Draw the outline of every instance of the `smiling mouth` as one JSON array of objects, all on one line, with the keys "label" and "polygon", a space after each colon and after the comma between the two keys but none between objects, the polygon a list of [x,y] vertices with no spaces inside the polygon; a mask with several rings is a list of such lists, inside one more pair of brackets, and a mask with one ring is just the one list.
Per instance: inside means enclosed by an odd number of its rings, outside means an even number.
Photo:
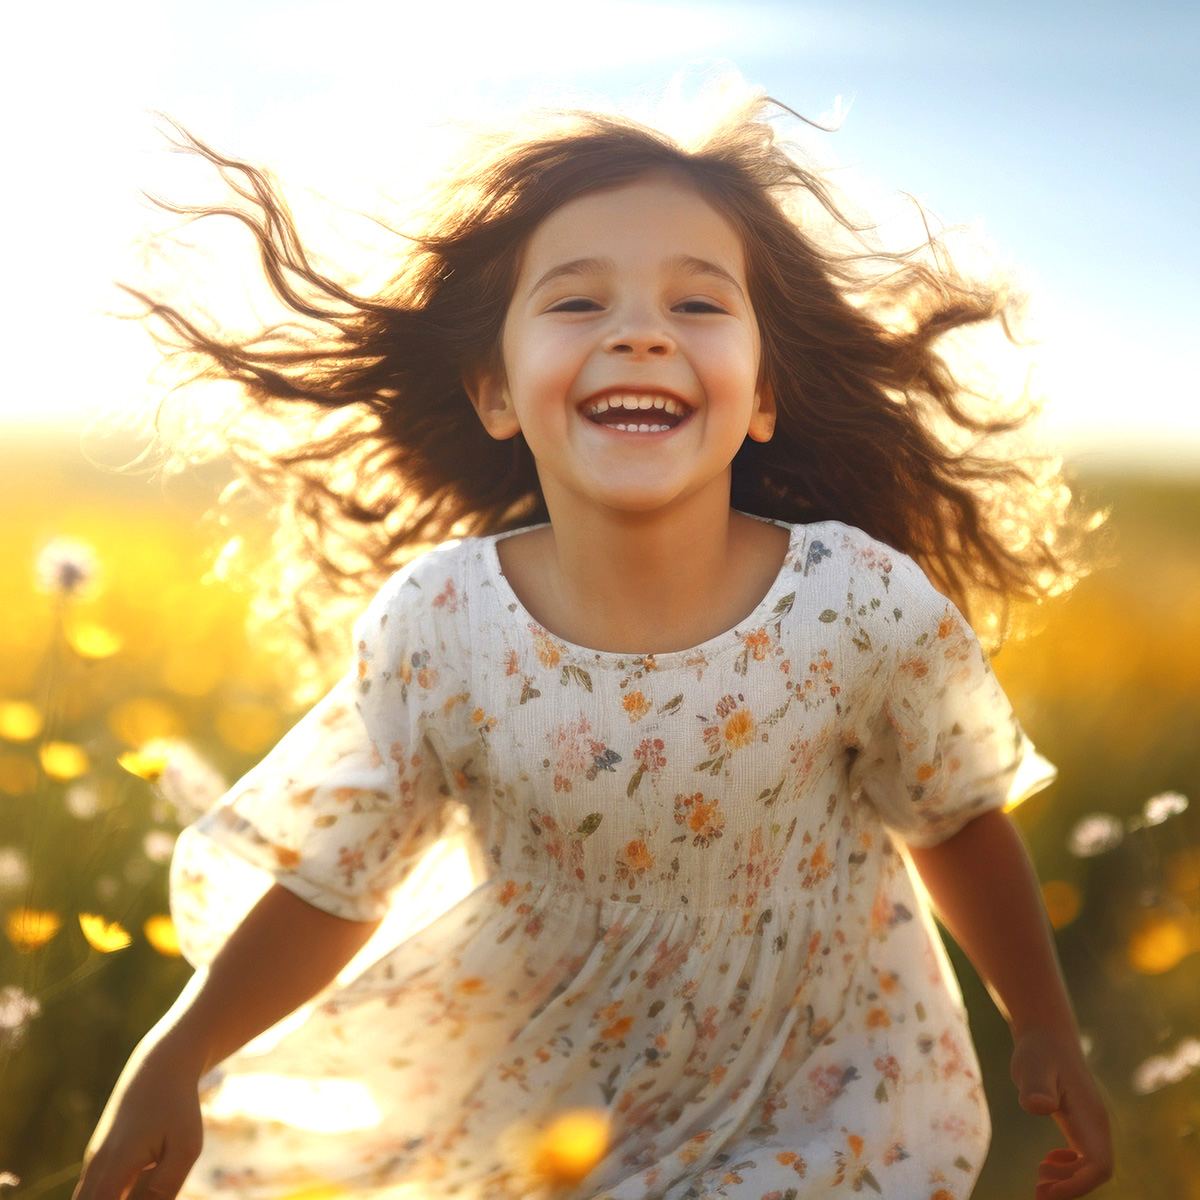
[{"label": "smiling mouth", "polygon": [[625,393],[614,393],[602,397],[583,406],[582,415],[592,423],[623,432],[652,433],[670,431],[686,420],[694,410],[676,398],[659,394]]}]

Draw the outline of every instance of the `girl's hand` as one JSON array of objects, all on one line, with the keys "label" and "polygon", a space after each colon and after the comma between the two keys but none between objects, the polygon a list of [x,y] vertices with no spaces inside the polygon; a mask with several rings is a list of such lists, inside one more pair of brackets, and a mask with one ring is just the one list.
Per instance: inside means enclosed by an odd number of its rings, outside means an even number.
[{"label": "girl's hand", "polygon": [[123,1071],[85,1152],[83,1172],[72,1200],[122,1200],[129,1196],[168,1200],[174,1199],[201,1150],[202,1126],[198,1093],[202,1065],[189,1055],[179,1053],[167,1037],[160,1043],[140,1046]]},{"label": "girl's hand", "polygon": [[1016,1036],[1010,1075],[1018,1088],[1020,1105],[1031,1114],[1053,1116],[1071,1146],[1050,1151],[1040,1167],[1034,1200],[1066,1200],[1088,1193],[1112,1177],[1113,1152],[1107,1114],[1100,1092],[1087,1066],[1077,1037],[1036,1027]]}]

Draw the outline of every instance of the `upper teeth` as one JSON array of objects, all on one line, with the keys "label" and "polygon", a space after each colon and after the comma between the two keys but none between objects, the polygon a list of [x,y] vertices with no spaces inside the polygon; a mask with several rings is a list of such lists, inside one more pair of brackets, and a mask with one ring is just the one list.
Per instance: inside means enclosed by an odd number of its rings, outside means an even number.
[{"label": "upper teeth", "polygon": [[619,408],[627,410],[644,410],[657,409],[682,418],[688,412],[687,407],[671,397],[627,394],[618,395],[614,394],[601,398],[587,406],[585,413],[590,416],[602,413],[611,408]]}]

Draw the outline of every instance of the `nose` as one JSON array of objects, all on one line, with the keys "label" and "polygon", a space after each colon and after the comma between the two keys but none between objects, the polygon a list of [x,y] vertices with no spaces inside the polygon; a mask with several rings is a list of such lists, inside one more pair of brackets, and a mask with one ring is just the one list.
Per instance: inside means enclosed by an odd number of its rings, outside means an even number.
[{"label": "nose", "polygon": [[636,357],[645,356],[659,357],[673,354],[676,348],[673,337],[649,314],[634,314],[630,313],[617,323],[605,339],[605,348],[608,352]]}]

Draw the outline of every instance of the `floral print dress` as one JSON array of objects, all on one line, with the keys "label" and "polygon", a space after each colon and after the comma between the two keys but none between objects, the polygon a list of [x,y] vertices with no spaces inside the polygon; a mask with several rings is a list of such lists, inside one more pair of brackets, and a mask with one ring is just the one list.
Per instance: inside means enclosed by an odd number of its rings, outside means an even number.
[{"label": "floral print dress", "polygon": [[1010,803],[1047,782],[1053,770],[1032,751],[967,624],[911,560],[837,521],[791,527],[788,554],[769,593],[740,626],[688,651],[646,655],[599,652],[560,641],[528,615],[502,576],[494,538],[460,540],[427,553],[388,582],[356,625],[354,668],[218,806],[182,835],[172,869],[172,904],[188,958],[201,965],[271,881],[344,919],[388,919],[350,970],[305,1009],[228,1060],[204,1081],[206,1144],[183,1196],[509,1199],[545,1194],[528,1159],[529,1140],[567,1109],[601,1109],[611,1122],[607,1153],[581,1182],[553,1193],[577,1200],[803,1200],[865,1190],[896,1200],[961,1200],[970,1193],[988,1146],[989,1119],[959,993],[935,929],[899,848],[937,844],[983,811]]}]

